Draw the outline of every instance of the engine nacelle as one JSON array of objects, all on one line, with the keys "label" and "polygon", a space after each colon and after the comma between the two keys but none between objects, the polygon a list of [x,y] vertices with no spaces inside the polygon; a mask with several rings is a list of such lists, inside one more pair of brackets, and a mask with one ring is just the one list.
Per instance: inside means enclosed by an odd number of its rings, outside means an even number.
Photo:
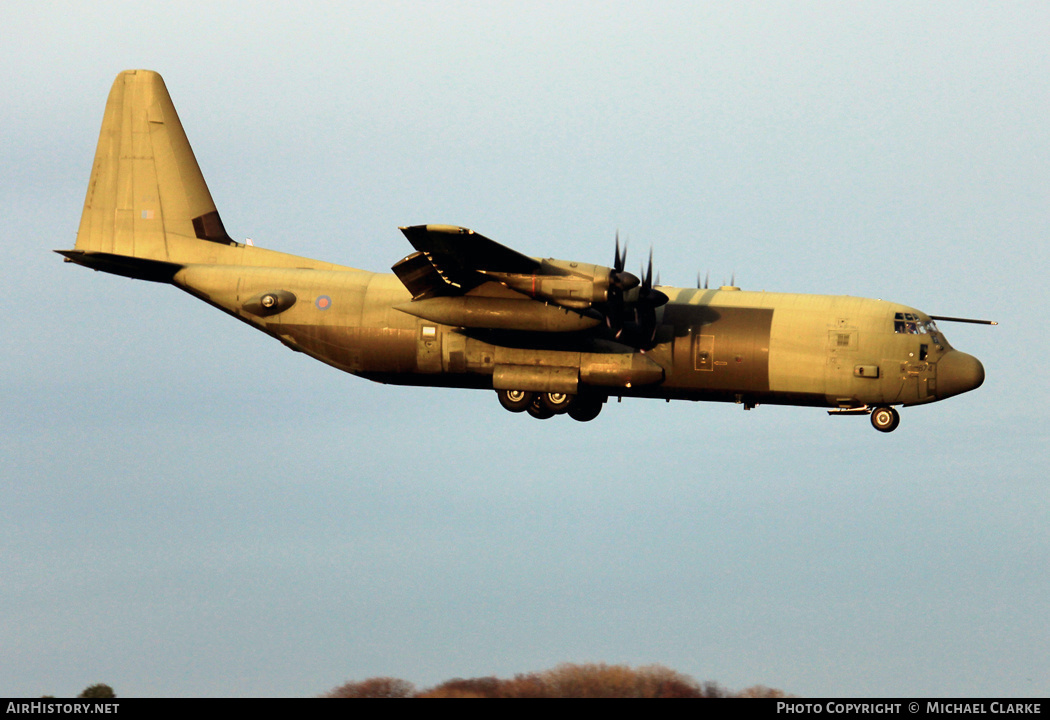
[{"label": "engine nacelle", "polygon": [[480,271],[486,276],[526,296],[575,310],[585,310],[597,304],[609,303],[613,293],[629,290],[639,285],[639,279],[630,273],[616,271],[606,266],[551,259],[544,259],[536,273],[526,274]]}]

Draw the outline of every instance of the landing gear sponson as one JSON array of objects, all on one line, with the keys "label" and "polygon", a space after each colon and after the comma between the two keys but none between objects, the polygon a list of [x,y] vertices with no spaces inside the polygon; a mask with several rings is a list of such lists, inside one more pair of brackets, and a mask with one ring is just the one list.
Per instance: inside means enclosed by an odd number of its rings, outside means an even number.
[{"label": "landing gear sponson", "polygon": [[553,392],[541,393],[517,390],[498,390],[497,395],[502,406],[512,412],[527,412],[533,417],[539,419],[547,419],[559,414],[567,414],[575,420],[583,422],[592,420],[598,416],[606,399],[604,395],[582,394],[577,395]]}]

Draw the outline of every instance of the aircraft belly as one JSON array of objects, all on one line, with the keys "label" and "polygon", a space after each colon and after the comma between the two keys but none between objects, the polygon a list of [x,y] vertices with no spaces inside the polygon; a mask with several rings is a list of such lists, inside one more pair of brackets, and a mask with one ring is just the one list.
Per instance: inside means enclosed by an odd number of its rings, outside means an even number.
[{"label": "aircraft belly", "polygon": [[348,372],[361,375],[368,372],[399,373],[410,373],[416,370],[417,355],[416,336],[413,331],[399,328],[366,328],[313,325],[295,325],[281,324],[279,338],[294,348]]}]

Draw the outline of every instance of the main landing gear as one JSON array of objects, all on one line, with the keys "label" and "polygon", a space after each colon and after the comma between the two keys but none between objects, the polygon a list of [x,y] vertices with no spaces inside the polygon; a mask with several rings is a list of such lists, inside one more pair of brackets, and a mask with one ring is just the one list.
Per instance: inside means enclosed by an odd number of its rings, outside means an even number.
[{"label": "main landing gear", "polygon": [[517,390],[498,390],[497,395],[502,406],[510,412],[527,412],[533,417],[539,419],[548,419],[556,415],[567,414],[574,419],[581,422],[593,420],[599,414],[606,399],[604,396],[591,394],[539,393]]},{"label": "main landing gear", "polygon": [[873,427],[881,432],[889,433],[896,429],[900,422],[900,418],[899,414],[894,408],[887,406],[877,406],[871,411],[870,418]]}]

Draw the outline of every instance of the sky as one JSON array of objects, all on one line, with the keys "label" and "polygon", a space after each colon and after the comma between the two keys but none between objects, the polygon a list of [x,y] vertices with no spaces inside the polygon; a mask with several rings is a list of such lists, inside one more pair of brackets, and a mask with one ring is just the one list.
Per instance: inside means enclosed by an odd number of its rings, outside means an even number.
[{"label": "sky", "polygon": [[[425,687],[453,677],[512,676],[569,662],[664,666],[736,690],[760,683],[802,696],[1050,696],[1050,513],[1047,330],[1050,200],[1050,6],[1045,3],[518,2],[176,3],[4,3],[0,8],[0,214],[0,364],[0,696],[69,696],[102,681],[123,697],[316,696],[346,681],[392,675]],[[978,391],[903,412],[898,431],[878,434],[864,418],[829,417],[822,409],[624,400],[588,424],[504,413],[491,391],[387,387],[349,376],[288,349],[174,288],[88,271],[50,252],[73,247],[106,96],[117,72],[138,66],[162,73],[228,232],[261,246],[383,273],[411,251],[396,227],[424,223],[461,224],[527,254],[611,265],[615,233],[630,240],[629,270],[652,248],[663,284],[693,286],[698,272],[751,289],[885,298],[941,315],[997,319],[999,326],[941,325],[953,345],[982,359],[988,378]]]}]

